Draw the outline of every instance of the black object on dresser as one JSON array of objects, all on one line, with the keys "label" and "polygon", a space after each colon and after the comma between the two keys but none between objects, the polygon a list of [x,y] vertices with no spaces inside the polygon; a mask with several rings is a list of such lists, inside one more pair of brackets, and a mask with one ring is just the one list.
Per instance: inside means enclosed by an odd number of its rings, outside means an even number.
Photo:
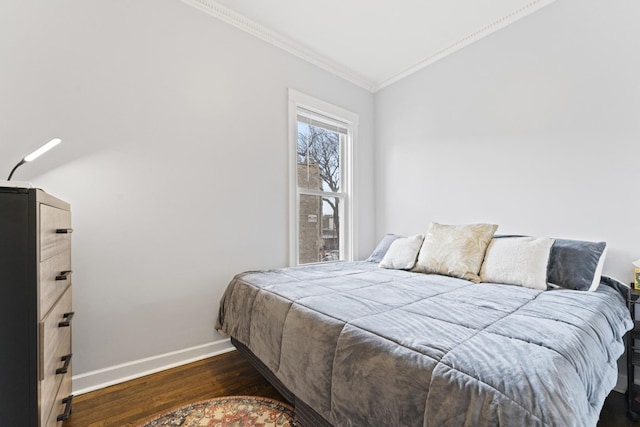
[{"label": "black object on dresser", "polygon": [[71,288],[71,220],[70,205],[38,189],[0,187],[0,365],[3,369],[0,379],[0,425],[38,427],[60,427],[71,411],[71,320],[73,316]]},{"label": "black object on dresser", "polygon": [[626,338],[627,368],[627,391],[626,395],[627,401],[627,417],[634,422],[640,420],[640,414],[636,410],[640,404],[636,399],[635,374],[635,367],[640,365],[640,346],[636,346],[636,340],[640,340],[640,321],[636,321],[635,317],[635,307],[640,297],[640,289],[636,289],[629,287],[627,295],[627,303],[634,325],[633,329],[628,332]]}]

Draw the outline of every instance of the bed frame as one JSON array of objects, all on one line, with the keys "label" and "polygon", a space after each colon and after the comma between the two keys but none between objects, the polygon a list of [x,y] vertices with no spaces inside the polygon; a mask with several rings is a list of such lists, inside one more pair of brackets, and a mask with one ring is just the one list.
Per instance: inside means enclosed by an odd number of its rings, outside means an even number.
[{"label": "bed frame", "polygon": [[298,422],[305,427],[332,427],[332,425],[308,405],[301,400],[284,385],[267,366],[262,363],[245,345],[239,342],[232,337],[231,342],[249,361],[263,377],[268,380],[271,384],[295,409],[295,415]]}]

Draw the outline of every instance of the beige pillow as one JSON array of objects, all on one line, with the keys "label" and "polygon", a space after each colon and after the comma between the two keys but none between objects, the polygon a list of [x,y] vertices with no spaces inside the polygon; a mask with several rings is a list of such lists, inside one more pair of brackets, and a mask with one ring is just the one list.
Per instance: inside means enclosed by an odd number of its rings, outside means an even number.
[{"label": "beige pillow", "polygon": [[400,269],[410,270],[414,267],[418,253],[421,247],[423,240],[423,235],[416,235],[410,237],[397,239],[392,242],[387,252],[379,265],[381,268]]},{"label": "beige pillow", "polygon": [[550,238],[521,237],[515,238],[504,238],[493,239],[488,246],[480,272],[480,278],[482,282],[516,285],[541,290],[547,290],[547,269],[551,248],[555,240]]},{"label": "beige pillow", "polygon": [[498,226],[493,224],[445,225],[431,222],[418,256],[418,259],[413,271],[425,273],[432,273],[451,276],[466,279],[476,283],[480,281],[478,274],[482,264],[486,250]]}]

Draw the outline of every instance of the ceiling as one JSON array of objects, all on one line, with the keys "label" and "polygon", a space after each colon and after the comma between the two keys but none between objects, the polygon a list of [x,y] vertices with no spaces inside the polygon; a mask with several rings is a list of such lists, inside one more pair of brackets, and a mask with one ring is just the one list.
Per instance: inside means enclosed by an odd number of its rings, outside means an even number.
[{"label": "ceiling", "polygon": [[550,0],[352,0],[181,0],[246,31],[369,90],[374,92],[555,1]]}]

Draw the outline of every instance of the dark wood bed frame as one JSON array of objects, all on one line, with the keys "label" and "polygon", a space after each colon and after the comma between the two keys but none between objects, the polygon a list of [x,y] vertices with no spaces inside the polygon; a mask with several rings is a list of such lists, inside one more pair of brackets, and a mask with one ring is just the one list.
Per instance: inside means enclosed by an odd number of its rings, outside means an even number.
[{"label": "dark wood bed frame", "polygon": [[331,427],[332,425],[325,419],[308,405],[301,400],[284,385],[267,366],[254,355],[249,348],[232,337],[231,342],[248,360],[273,386],[290,404],[294,406],[296,418],[300,425],[306,427]]}]

